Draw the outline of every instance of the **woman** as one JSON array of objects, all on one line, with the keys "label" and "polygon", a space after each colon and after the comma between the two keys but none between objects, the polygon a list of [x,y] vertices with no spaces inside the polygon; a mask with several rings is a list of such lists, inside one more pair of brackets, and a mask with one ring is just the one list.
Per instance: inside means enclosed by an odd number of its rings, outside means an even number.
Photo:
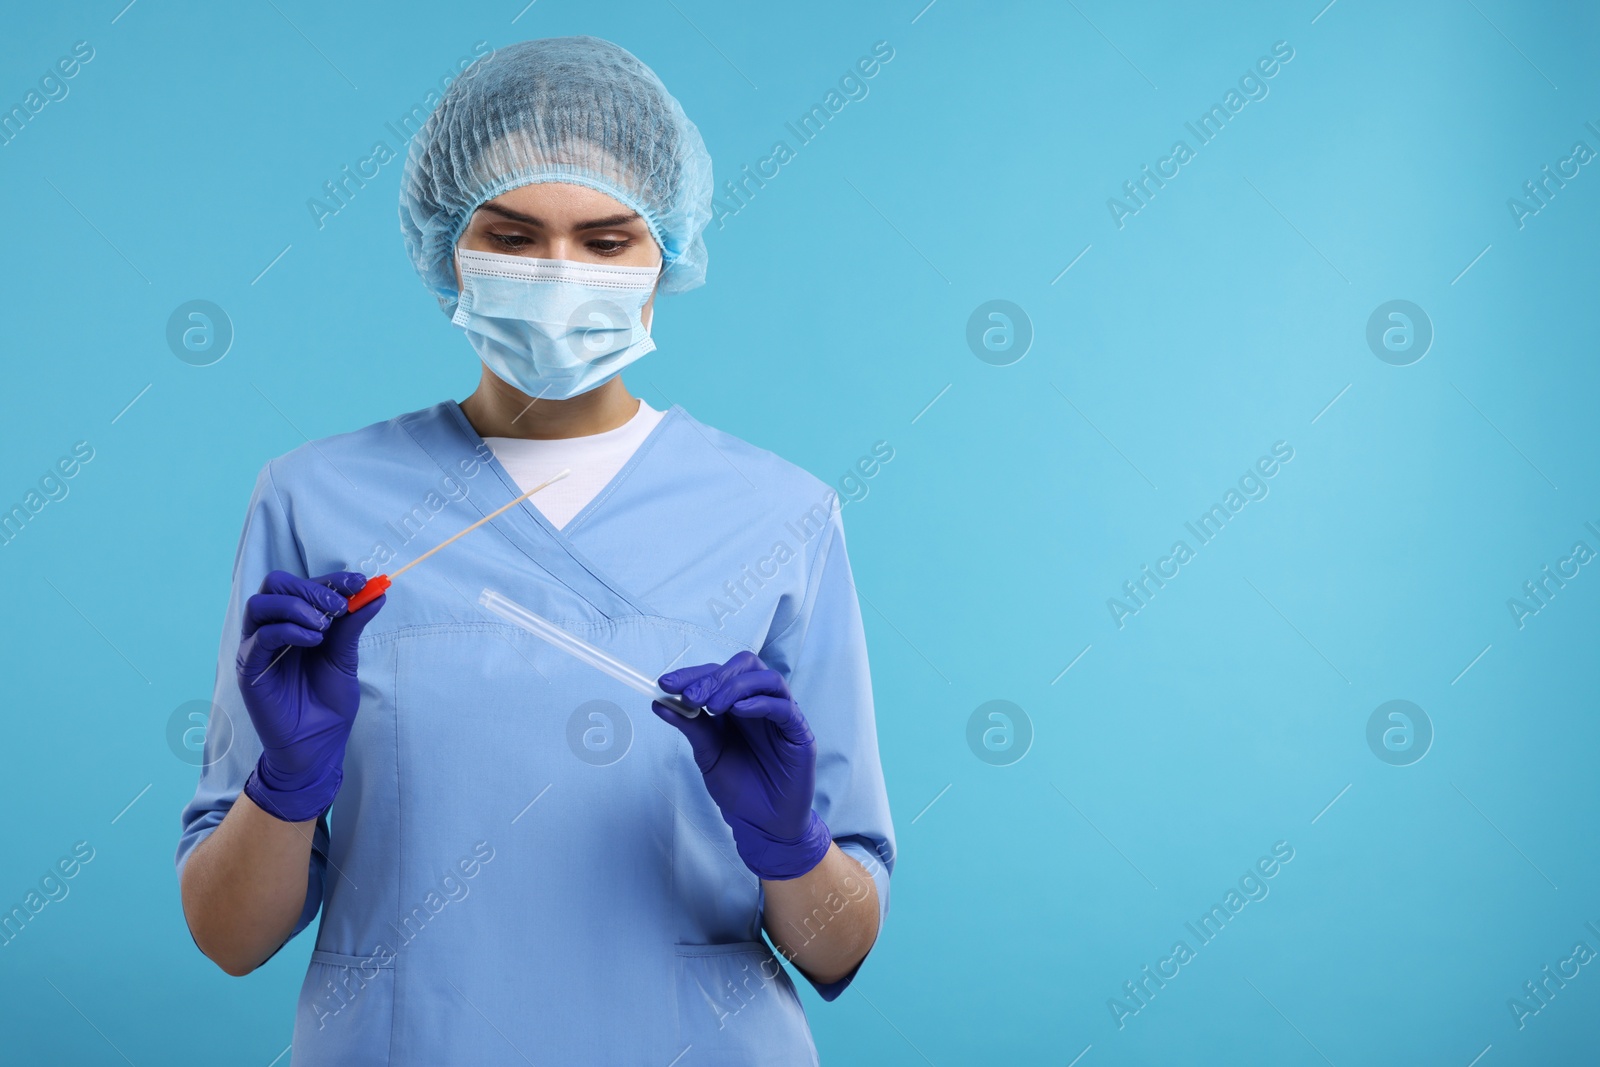
[{"label": "woman", "polygon": [[[698,132],[652,72],[619,46],[583,37],[526,42],[485,55],[453,85],[412,146],[402,184],[402,226],[413,263],[484,363],[474,394],[302,447],[267,464],[259,476],[237,557],[214,702],[236,728],[208,732],[206,763],[177,854],[185,913],[197,946],[231,975],[249,973],[323,912],[295,1023],[295,1065],[411,1063],[803,1064],[817,1059],[796,991],[760,931],[827,1000],[843,991],[873,943],[887,906],[893,838],[877,749],[863,633],[835,495],[817,480],[770,454],[697,422],[677,405],[659,413],[629,394],[618,371],[650,350],[654,297],[703,282],[712,167]],[[477,607],[483,589],[492,588],[661,678],[661,687],[709,709],[692,720],[641,697]],[[563,468],[574,473],[407,574],[391,593],[352,613],[345,604],[371,574],[414,556]]]}]

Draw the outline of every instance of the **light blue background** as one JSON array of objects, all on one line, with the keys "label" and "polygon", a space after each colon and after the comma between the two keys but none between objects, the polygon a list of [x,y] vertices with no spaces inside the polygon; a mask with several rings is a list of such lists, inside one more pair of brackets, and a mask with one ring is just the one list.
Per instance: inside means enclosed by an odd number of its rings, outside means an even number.
[{"label": "light blue background", "polygon": [[[895,452],[844,515],[868,629],[883,757],[901,845],[890,920],[854,988],[832,1006],[805,995],[824,1063],[1559,1064],[1594,1056],[1600,965],[1587,966],[1520,1031],[1506,1002],[1600,924],[1595,647],[1600,567],[1590,564],[1519,630],[1505,602],[1600,522],[1595,463],[1597,164],[1588,165],[1519,230],[1505,202],[1580,140],[1600,151],[1595,9],[1476,0],[1424,3],[974,4],[533,3],[367,4],[110,2],[18,6],[0,38],[0,106],[10,108],[80,39],[96,55],[0,154],[7,291],[0,502],[8,509],[79,439],[96,455],[0,554],[6,604],[3,905],[7,909],[80,839],[96,857],[0,954],[6,1057],[20,1063],[268,1064],[287,1047],[309,935],[247,979],[228,979],[191,945],[171,868],[180,811],[197,778],[165,740],[173,709],[209,695],[233,554],[256,471],[297,444],[471,392],[479,365],[412,274],[397,232],[398,158],[318,230],[306,201],[358,160],[477,43],[591,32],[624,44],[656,69],[702,130],[723,181],[759,159],[878,40],[895,58],[737,214],[709,232],[710,284],[658,307],[659,351],[627,373],[629,385],[836,481],[880,439]],[[1295,459],[1135,617],[1118,629],[1105,604],[1280,439]],[[1106,1005],[1279,840],[1296,854],[1227,928],[1120,1030]],[[1281,40],[1295,58],[1121,230],[1105,204]],[[1405,368],[1379,361],[1364,341],[1368,315],[1391,298],[1417,302],[1436,330],[1427,357]],[[185,365],[164,340],[172,309],[199,297],[223,306],[238,336],[215,366]],[[1437,730],[1425,759],[1396,768],[1367,748],[1367,717],[1387,699],[1414,700]],[[1021,362],[993,367],[967,348],[968,316],[992,298],[1018,303],[1036,334]],[[1020,763],[988,766],[966,744],[968,716],[994,698],[1018,703],[1036,735]]]}]

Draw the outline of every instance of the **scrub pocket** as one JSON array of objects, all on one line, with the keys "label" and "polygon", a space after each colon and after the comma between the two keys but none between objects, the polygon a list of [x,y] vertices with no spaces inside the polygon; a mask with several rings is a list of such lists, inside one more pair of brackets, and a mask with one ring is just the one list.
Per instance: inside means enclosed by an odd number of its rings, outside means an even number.
[{"label": "scrub pocket", "polygon": [[394,1002],[394,956],[366,957],[314,950],[298,1005],[292,1058],[294,1065],[388,1065]]},{"label": "scrub pocket", "polygon": [[756,1063],[785,1067],[818,1064],[818,1058],[798,995],[782,964],[763,941],[674,945],[681,1043],[693,1045],[696,1064],[745,1065]]}]

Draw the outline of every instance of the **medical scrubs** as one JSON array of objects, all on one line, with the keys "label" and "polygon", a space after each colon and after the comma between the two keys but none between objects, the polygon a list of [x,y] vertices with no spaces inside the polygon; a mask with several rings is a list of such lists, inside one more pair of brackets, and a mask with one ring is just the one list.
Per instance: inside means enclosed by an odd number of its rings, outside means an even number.
[{"label": "medical scrubs", "polygon": [[[560,531],[524,503],[399,578],[359,643],[361,704],[348,745],[341,793],[316,828],[301,930],[322,912],[299,1002],[291,1056],[295,1067],[379,1064],[816,1064],[816,1053],[792,979],[761,938],[761,884],[743,864],[680,733],[654,717],[645,698],[478,606],[480,592],[492,588],[654,676],[673,667],[721,661],[749,649],[785,676],[818,741],[815,808],[842,849],[866,867],[886,915],[894,841],[877,747],[867,656],[836,497],[823,483],[774,455],[702,424],[674,405],[607,486]],[[390,571],[519,494],[515,484],[453,401],[298,448],[261,471],[237,554],[201,783],[184,813],[177,865],[224,819],[261,751],[234,678],[243,604],[274,568],[310,577],[335,570]],[[819,909],[790,943],[815,936],[844,908],[865,906],[864,893]],[[854,975],[817,990],[834,999]]]}]

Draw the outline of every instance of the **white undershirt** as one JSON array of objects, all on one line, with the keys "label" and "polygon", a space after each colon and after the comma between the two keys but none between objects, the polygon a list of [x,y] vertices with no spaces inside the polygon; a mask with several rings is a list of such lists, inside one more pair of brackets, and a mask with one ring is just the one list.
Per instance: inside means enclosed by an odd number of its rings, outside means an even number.
[{"label": "white undershirt", "polygon": [[561,529],[613,479],[664,415],[640,399],[637,413],[620,427],[593,435],[547,440],[500,437],[483,439],[523,492],[567,468],[571,470],[571,475],[532,496],[529,500],[557,529]]}]

